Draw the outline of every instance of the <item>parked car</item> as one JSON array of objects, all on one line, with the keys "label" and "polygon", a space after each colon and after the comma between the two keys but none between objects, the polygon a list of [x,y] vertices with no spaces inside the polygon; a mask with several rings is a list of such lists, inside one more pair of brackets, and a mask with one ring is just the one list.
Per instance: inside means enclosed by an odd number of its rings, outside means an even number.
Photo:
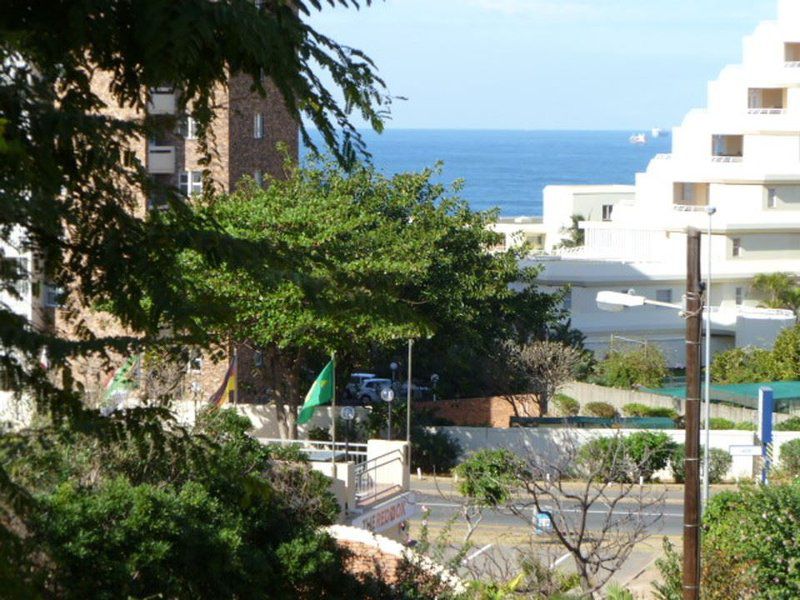
[{"label": "parked car", "polygon": [[357,397],[361,402],[363,404],[375,403],[381,401],[380,393],[385,388],[392,388],[392,382],[390,379],[382,378],[371,378],[364,381],[358,391]]},{"label": "parked car", "polygon": [[[413,383],[411,387],[413,400],[420,400],[429,398],[431,395],[431,388],[425,386],[421,386]],[[407,382],[404,382],[398,386],[398,392],[400,399],[406,399],[408,386]]]},{"label": "parked car", "polygon": [[357,398],[360,389],[365,381],[371,379],[376,378],[376,373],[356,372],[351,374],[348,382],[345,387],[344,392],[345,399],[351,400]]}]

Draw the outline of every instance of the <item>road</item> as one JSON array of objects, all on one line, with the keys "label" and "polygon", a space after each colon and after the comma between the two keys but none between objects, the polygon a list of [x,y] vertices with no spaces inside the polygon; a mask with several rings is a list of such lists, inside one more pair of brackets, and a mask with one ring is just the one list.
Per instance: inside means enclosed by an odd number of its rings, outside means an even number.
[{"label": "road", "polygon": [[[531,524],[506,509],[484,511],[480,524],[470,540],[473,548],[467,555],[469,565],[489,575],[497,564],[512,557],[519,557],[519,552],[532,550],[546,564],[555,564],[568,570],[573,568],[569,557],[553,535],[533,535]],[[655,558],[661,555],[661,538],[666,536],[679,547],[683,526],[683,487],[673,485],[646,485],[643,490],[653,496],[663,496],[661,501],[641,514],[647,522],[646,538],[638,544],[625,564],[613,579],[625,585],[639,584],[646,590],[655,571],[653,565]],[[455,490],[452,480],[445,478],[435,481],[427,479],[421,481],[414,478],[411,488],[416,492],[417,502],[429,510],[426,523],[429,530],[429,539],[433,540],[445,533],[457,548],[467,530],[462,519],[453,519],[464,505],[464,500]],[[608,512],[599,504],[588,511],[587,524],[589,531],[598,531],[605,521]],[[534,512],[530,499],[522,495],[514,497],[513,506],[530,520]],[[621,518],[638,511],[638,503],[630,500],[623,500],[615,507],[614,516]],[[574,505],[565,504],[561,515],[570,520],[579,518],[580,512]],[[411,535],[414,539],[421,534],[422,520],[421,516],[411,521]],[[631,528],[627,524],[622,530]]]}]

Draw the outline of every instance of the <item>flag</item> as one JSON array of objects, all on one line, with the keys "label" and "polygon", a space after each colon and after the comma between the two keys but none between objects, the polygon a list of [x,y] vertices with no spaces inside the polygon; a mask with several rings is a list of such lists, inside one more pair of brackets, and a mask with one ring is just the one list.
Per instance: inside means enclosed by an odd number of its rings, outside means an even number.
[{"label": "flag", "polygon": [[209,401],[215,408],[220,408],[230,401],[235,401],[235,396],[237,392],[237,368],[238,358],[235,352],[229,366],[222,383],[218,389],[211,397]]},{"label": "flag", "polygon": [[106,386],[103,397],[104,401],[119,401],[129,393],[132,389],[136,387],[136,382],[134,377],[137,364],[138,364],[138,356],[130,356],[125,363],[116,370],[113,376]]},{"label": "flag", "polygon": [[334,393],[334,362],[332,359],[321,372],[312,385],[307,394],[303,405],[301,408],[298,419],[298,424],[303,424],[307,422],[312,418],[315,408],[320,405],[326,404],[332,401]]}]

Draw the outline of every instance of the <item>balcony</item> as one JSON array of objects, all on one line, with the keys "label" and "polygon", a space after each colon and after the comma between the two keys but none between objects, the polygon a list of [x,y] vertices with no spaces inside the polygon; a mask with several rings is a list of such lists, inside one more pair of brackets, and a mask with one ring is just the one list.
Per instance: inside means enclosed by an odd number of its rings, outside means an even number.
[{"label": "balcony", "polygon": [[154,115],[171,115],[176,113],[177,104],[175,91],[171,88],[154,88],[150,90],[150,97],[147,109],[149,114]]},{"label": "balcony", "polygon": [[784,113],[787,103],[787,88],[748,88],[748,114],[769,115],[778,115]]},{"label": "balcony", "polygon": [[174,174],[176,169],[176,150],[174,146],[160,146],[150,145],[148,148],[148,159],[147,166],[149,174]]}]

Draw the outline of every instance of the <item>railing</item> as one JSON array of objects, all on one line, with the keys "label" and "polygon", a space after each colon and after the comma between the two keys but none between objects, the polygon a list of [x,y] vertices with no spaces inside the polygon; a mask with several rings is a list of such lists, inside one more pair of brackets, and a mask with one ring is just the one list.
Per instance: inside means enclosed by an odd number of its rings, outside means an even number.
[{"label": "railing", "polygon": [[384,492],[394,488],[402,488],[402,481],[394,482],[382,482],[378,481],[378,473],[380,469],[384,469],[392,465],[402,465],[404,458],[403,452],[397,449],[371,459],[356,465],[355,477],[356,487],[356,499],[357,503],[364,503],[378,496]]},{"label": "railing", "polygon": [[671,160],[672,158],[672,154],[670,153],[659,153],[654,156],[655,161],[656,160]]},{"label": "railing", "polygon": [[759,115],[775,115],[784,114],[785,110],[784,108],[748,108],[748,114]]},{"label": "railing", "polygon": [[739,163],[743,161],[743,157],[739,156],[712,156],[712,162],[719,163]]},{"label": "railing", "polygon": [[262,443],[268,445],[295,446],[301,451],[307,454],[335,451],[337,461],[342,462],[338,459],[344,454],[347,461],[354,462],[357,468],[366,462],[367,456],[367,444],[361,443],[339,442],[333,444],[329,441],[305,440],[298,440],[271,438],[257,438]]},{"label": "railing", "polygon": [[800,68],[800,61],[786,61],[784,66],[788,68]]}]

